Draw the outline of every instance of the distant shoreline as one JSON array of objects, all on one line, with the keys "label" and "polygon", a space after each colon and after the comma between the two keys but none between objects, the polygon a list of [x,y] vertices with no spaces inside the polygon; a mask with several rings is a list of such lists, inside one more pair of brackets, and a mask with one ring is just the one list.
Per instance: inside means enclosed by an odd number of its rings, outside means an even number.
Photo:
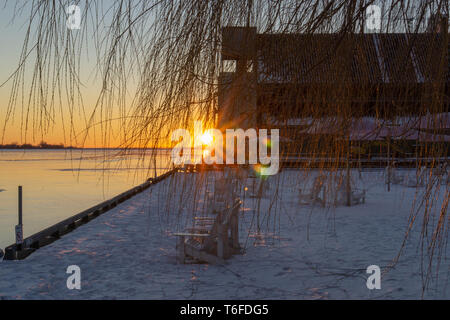
[{"label": "distant shoreline", "polygon": [[48,147],[42,148],[38,146],[27,147],[17,146],[18,147],[11,146],[7,146],[9,145],[4,146],[0,145],[0,149],[3,150],[45,150],[63,150],[76,149],[80,149],[82,148],[70,147]]},{"label": "distant shoreline", "polygon": [[71,147],[73,146],[67,147],[47,147],[33,146],[29,147],[5,145],[0,145],[0,150],[169,150],[172,148],[113,148],[91,147]]}]

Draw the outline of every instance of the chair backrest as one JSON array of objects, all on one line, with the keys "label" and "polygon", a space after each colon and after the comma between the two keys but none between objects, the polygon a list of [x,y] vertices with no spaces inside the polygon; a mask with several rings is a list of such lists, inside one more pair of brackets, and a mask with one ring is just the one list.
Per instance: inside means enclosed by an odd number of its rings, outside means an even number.
[{"label": "chair backrest", "polygon": [[218,233],[218,228],[219,224],[228,224],[230,221],[232,215],[238,213],[238,208],[240,207],[241,203],[240,199],[235,199],[233,206],[227,208],[218,214],[213,224],[209,237],[205,238],[204,243],[204,250],[207,252],[213,252],[215,248],[215,238]]},{"label": "chair backrest", "polygon": [[219,214],[219,219],[220,219],[222,224],[228,224],[230,221],[232,215],[237,213],[241,203],[240,199],[235,199],[233,205],[229,208],[228,208]]},{"label": "chair backrest", "polygon": [[314,181],[313,186],[311,193],[312,197],[314,198],[318,197],[323,186],[324,182],[322,177],[321,176],[317,176]]}]

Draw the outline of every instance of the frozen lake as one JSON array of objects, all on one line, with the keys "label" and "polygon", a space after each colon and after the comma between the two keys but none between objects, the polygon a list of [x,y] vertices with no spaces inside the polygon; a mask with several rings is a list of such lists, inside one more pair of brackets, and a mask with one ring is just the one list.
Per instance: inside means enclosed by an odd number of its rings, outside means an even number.
[{"label": "frozen lake", "polygon": [[[153,161],[150,156],[150,150],[143,158],[143,151],[129,150],[126,155],[120,150],[110,150],[88,149],[81,150],[0,150],[0,248],[4,248],[14,242],[14,228],[17,223],[18,200],[17,189],[19,185],[23,186],[23,201],[24,237],[28,236],[77,213],[112,197],[143,182],[148,178],[154,176]],[[159,149],[157,159],[157,175],[161,174],[167,170],[168,162],[168,151]]]}]

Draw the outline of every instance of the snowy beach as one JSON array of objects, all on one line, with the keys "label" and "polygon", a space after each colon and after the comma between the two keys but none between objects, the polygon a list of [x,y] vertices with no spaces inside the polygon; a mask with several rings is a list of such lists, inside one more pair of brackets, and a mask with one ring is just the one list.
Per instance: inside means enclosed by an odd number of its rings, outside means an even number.
[{"label": "snowy beach", "polygon": [[[423,188],[410,188],[396,184],[387,192],[382,171],[363,172],[357,186],[367,189],[365,203],[349,207],[340,205],[335,208],[299,204],[298,192],[301,173],[297,170],[284,170],[279,175],[269,178],[267,196],[261,199],[259,220],[256,216],[257,199],[241,194],[242,205],[240,215],[240,242],[245,254],[233,256],[226,265],[176,264],[175,239],[172,234],[185,228],[195,215],[205,210],[204,193],[210,186],[203,182],[214,180],[214,172],[207,173],[210,177],[201,179],[198,173],[178,173],[157,184],[50,245],[40,249],[23,261],[0,261],[0,299],[422,299],[422,280],[429,259],[422,255],[420,244],[421,221],[417,221],[411,232],[398,262],[391,269],[387,269],[399,252],[406,232],[414,198],[420,197]],[[424,299],[450,299],[450,255],[447,247],[442,252],[439,269],[434,268],[427,288],[423,294]],[[380,290],[369,290],[366,285],[367,277],[366,268],[371,265],[379,265],[383,273]],[[81,268],[81,290],[69,290],[66,285],[67,277],[66,270],[72,264]],[[441,184],[434,210],[438,211],[449,186]],[[262,235],[255,236],[258,228]]]}]

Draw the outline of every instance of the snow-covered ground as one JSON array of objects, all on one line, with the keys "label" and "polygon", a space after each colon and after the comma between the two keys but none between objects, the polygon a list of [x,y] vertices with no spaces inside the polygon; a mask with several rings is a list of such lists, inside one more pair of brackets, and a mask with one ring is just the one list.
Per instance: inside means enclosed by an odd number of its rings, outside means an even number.
[{"label": "snow-covered ground", "polygon": [[[366,269],[369,265],[379,265],[384,273],[399,252],[407,226],[413,200],[423,188],[416,189],[393,185],[390,193],[386,191],[382,172],[364,172],[358,182],[360,187],[368,189],[365,203],[351,207],[339,206],[334,209],[298,204],[298,190],[303,181],[312,179],[303,178],[300,171],[286,170],[268,180],[270,184],[269,196],[262,199],[260,204],[259,227],[264,237],[255,237],[258,221],[256,217],[257,201],[246,194],[240,220],[241,245],[245,248],[245,254],[232,257],[226,265],[180,265],[175,262],[175,237],[170,234],[183,229],[196,213],[204,210],[204,181],[212,179],[200,179],[198,174],[178,174],[156,185],[48,246],[40,249],[23,261],[0,261],[0,298],[7,299],[380,299],[420,299],[422,295],[422,265],[428,263],[427,257],[422,260],[420,238],[421,218],[413,229],[398,263],[381,277],[381,290],[369,290],[366,285],[367,276]],[[443,249],[438,272],[433,272],[431,281],[423,296],[428,299],[450,299],[450,253]],[[69,265],[78,265],[81,269],[81,290],[69,290],[66,285],[67,277],[66,270]],[[439,210],[448,185],[441,188],[435,210]]]}]

